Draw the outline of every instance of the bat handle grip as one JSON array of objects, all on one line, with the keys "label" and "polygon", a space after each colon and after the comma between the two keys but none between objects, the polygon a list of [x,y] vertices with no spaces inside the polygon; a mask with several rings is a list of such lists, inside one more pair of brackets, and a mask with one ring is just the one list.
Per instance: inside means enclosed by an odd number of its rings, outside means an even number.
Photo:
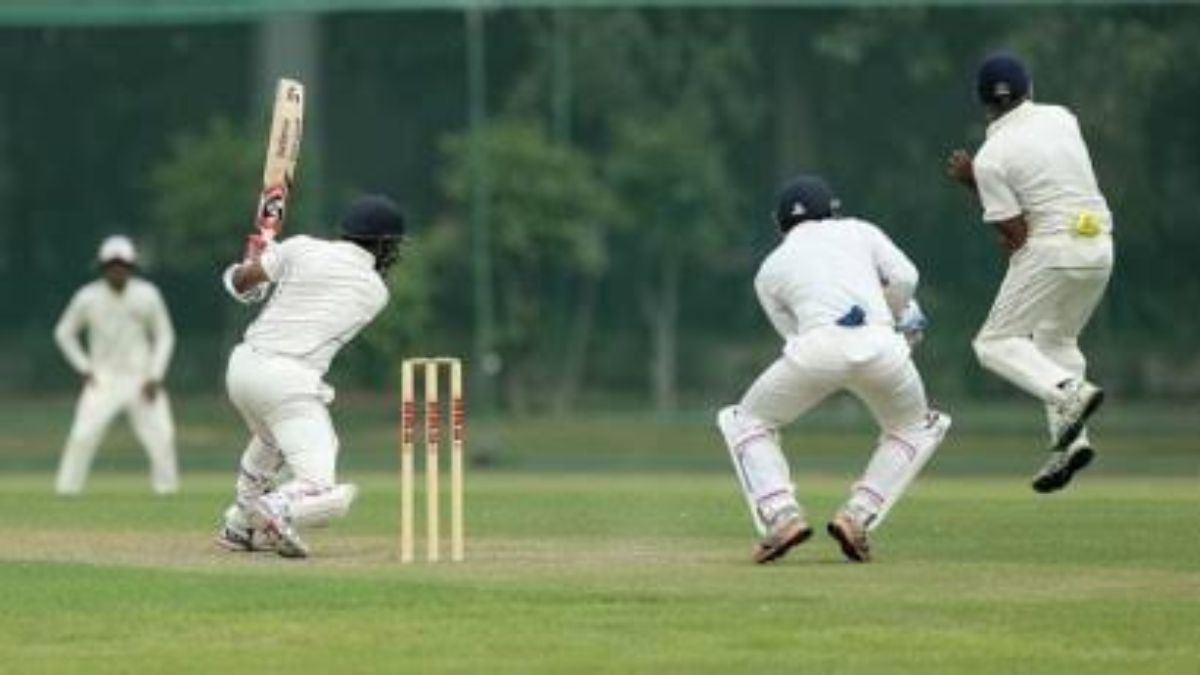
[{"label": "bat handle grip", "polygon": [[243,257],[244,261],[253,261],[258,259],[266,248],[268,244],[274,240],[276,233],[274,229],[261,227],[254,233],[248,235]]},{"label": "bat handle grip", "polygon": [[276,232],[282,228],[286,213],[286,206],[289,189],[286,182],[269,186],[264,189],[261,195],[258,209],[256,215],[256,225],[260,231],[267,231]]}]

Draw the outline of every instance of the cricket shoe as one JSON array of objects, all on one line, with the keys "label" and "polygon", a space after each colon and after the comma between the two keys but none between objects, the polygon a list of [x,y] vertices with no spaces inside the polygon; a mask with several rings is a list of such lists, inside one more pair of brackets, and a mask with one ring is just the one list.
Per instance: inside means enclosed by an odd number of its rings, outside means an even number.
[{"label": "cricket shoe", "polygon": [[846,509],[838,512],[827,525],[827,532],[839,545],[842,552],[848,560],[855,562],[869,562],[871,558],[870,545],[868,540],[867,525],[858,521]]},{"label": "cricket shoe", "polygon": [[756,545],[753,557],[754,563],[763,564],[779,559],[796,546],[804,542],[811,537],[813,530],[806,521],[800,509],[796,507],[790,507],[781,511],[772,521],[768,534]]},{"label": "cricket shoe", "polygon": [[269,500],[270,494],[253,500],[249,507],[254,516],[258,520],[263,531],[276,540],[275,552],[282,557],[291,558],[306,558],[309,554],[309,549],[292,526],[288,518]]},{"label": "cricket shoe", "polygon": [[1061,421],[1058,432],[1052,447],[1052,451],[1062,451],[1067,449],[1081,434],[1089,418],[1099,409],[1104,399],[1104,393],[1102,389],[1091,383],[1081,379],[1072,379],[1058,385],[1063,395],[1061,400],[1055,403],[1055,412]]},{"label": "cricket shoe", "polygon": [[215,539],[217,545],[227,550],[234,552],[274,551],[277,546],[277,539],[264,531],[247,528],[240,528],[225,523]]},{"label": "cricket shoe", "polygon": [[1095,452],[1091,447],[1083,446],[1070,450],[1052,451],[1049,459],[1037,473],[1032,482],[1032,486],[1035,491],[1041,493],[1050,493],[1060,490],[1069,484],[1074,474],[1088,466],[1094,458]]}]

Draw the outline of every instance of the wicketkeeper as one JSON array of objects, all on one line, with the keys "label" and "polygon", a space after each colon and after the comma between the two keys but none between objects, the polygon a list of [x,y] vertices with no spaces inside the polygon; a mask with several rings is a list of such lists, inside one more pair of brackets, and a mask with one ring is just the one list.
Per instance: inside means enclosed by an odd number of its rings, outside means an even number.
[{"label": "wicketkeeper", "polygon": [[919,275],[914,265],[879,228],[863,220],[837,215],[838,203],[821,177],[800,175],[781,193],[775,217],[784,239],[764,261],[754,282],[761,306],[785,343],[781,357],[761,374],[737,404],[720,410],[717,419],[761,539],[752,556],[758,564],[775,560],[811,536],[812,530],[796,497],[787,462],[781,450],[779,430],[836,391],[847,390],[865,403],[882,430],[877,447],[862,477],[852,485],[849,498],[826,526],[848,560],[866,562],[871,556],[867,532],[877,527],[942,441],[950,425],[950,416],[928,408],[923,383],[910,357],[910,343],[918,341],[927,323],[913,298]]},{"label": "wicketkeeper", "polygon": [[299,235],[277,243],[269,237],[253,235],[248,259],[228,267],[223,277],[228,292],[241,302],[259,302],[271,296],[229,358],[226,380],[228,395],[250,429],[251,439],[241,459],[234,503],[227,509],[217,543],[230,550],[243,551],[273,548],[282,557],[306,557],[309,551],[296,529],[321,524],[346,514],[357,492],[354,485],[336,483],[335,473],[339,442],[326,406],[334,400],[334,390],[322,380],[336,354],[376,317],[388,301],[385,275],[398,258],[405,227],[399,208],[386,197],[366,196],[355,200],[341,222],[341,240],[325,240]]},{"label": "wicketkeeper", "polygon": [[1003,51],[987,58],[978,71],[977,90],[988,119],[987,138],[973,159],[965,150],[954,151],[948,162],[948,173],[978,196],[983,208],[983,220],[996,230],[1009,259],[1007,272],[987,319],[973,342],[979,363],[1045,403],[1050,437],[1050,457],[1034,477],[1033,488],[1040,493],[1061,490],[1095,455],[1084,424],[1103,402],[1103,391],[1085,378],[1086,362],[1077,340],[1105,292],[1113,262],[1112,216],[1094,175],[1090,157],[1075,116],[1064,107],[1033,103],[1030,72],[1016,56]]}]

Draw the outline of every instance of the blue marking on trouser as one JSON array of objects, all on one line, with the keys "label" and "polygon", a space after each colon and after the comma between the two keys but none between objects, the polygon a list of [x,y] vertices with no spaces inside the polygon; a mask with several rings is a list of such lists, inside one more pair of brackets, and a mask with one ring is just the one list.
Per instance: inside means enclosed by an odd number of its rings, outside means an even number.
[{"label": "blue marking on trouser", "polygon": [[848,312],[836,321],[836,324],[843,327],[860,327],[865,325],[865,312],[859,305],[854,305]]}]

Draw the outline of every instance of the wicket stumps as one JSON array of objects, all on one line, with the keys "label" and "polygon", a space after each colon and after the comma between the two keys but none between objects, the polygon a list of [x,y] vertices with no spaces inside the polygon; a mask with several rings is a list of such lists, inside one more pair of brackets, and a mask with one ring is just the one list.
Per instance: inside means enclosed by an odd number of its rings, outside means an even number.
[{"label": "wicket stumps", "polygon": [[401,381],[400,475],[401,485],[401,526],[400,555],[402,564],[414,561],[415,507],[414,462],[418,406],[415,395],[416,371],[422,371],[424,390],[424,413],[423,436],[425,446],[427,561],[438,562],[440,543],[439,507],[439,459],[442,419],[439,397],[439,372],[446,368],[449,372],[450,426],[450,480],[451,560],[458,562],[464,560],[464,438],[465,416],[461,360],[453,357],[423,357],[407,359],[402,362]]}]

